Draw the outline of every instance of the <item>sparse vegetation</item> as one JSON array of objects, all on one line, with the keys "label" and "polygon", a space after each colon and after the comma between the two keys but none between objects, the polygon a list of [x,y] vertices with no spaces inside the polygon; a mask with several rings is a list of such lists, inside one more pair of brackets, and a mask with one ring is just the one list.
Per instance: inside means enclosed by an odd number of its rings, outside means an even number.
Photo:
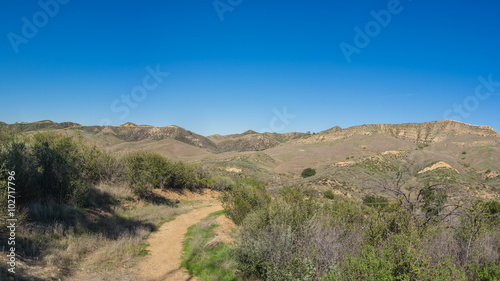
[{"label": "sparse vegetation", "polygon": [[422,149],[427,147],[430,145],[427,143],[418,143],[417,145],[418,149]]},{"label": "sparse vegetation", "polygon": [[[88,142],[89,129],[79,129],[77,135],[68,130],[61,134],[50,132],[19,134],[0,125],[0,207],[5,209],[6,171],[16,169],[18,187],[19,253],[28,266],[20,274],[29,280],[34,276],[44,279],[67,279],[81,272],[96,272],[86,280],[120,278],[113,274],[134,266],[140,256],[147,255],[145,237],[160,225],[185,210],[178,207],[188,203],[158,197],[158,188],[178,191],[208,188],[222,191],[221,199],[227,216],[238,225],[237,243],[230,247],[213,239],[214,216],[189,230],[184,266],[204,280],[453,280],[494,280],[500,276],[500,203],[494,199],[500,186],[494,152],[476,147],[470,149],[467,162],[463,161],[467,153],[460,146],[442,154],[437,145],[423,151],[415,151],[400,155],[384,149],[380,143],[367,143],[368,136],[352,141],[354,150],[339,151],[338,155],[357,155],[355,162],[340,162],[344,157],[331,160],[293,158],[278,151],[223,155],[203,160],[203,165],[174,161],[159,154],[135,149],[123,154],[115,154]],[[248,150],[249,145],[265,143],[252,150],[262,150],[304,135],[259,134],[250,132],[242,136],[220,137],[217,144],[204,143],[215,149],[222,141],[229,151]],[[322,152],[338,143],[347,144],[343,139],[332,143],[293,147],[295,155],[305,155],[304,151]],[[420,171],[444,159],[451,167]],[[111,129],[122,138],[128,138],[135,129]],[[299,164],[322,169],[319,176],[313,168],[304,169],[299,178],[295,169]],[[415,169],[399,174],[406,161],[416,161]],[[189,143],[185,137],[204,138],[188,131],[181,132],[180,140]],[[400,142],[401,151],[415,149],[415,142]],[[0,223],[0,238],[6,237],[3,219]],[[490,155],[479,162],[476,155]],[[469,198],[474,192],[482,198]],[[421,150],[429,144],[418,143]],[[40,268],[48,268],[50,272],[40,272]],[[358,155],[361,148],[366,149],[363,155]],[[138,277],[123,275],[132,280]],[[56,126],[48,123],[40,127]]]},{"label": "sparse vegetation", "polygon": [[223,215],[223,211],[211,214],[201,222],[189,228],[186,234],[186,238],[183,249],[184,254],[181,266],[186,268],[190,275],[195,275],[202,280],[225,280],[229,281],[242,279],[236,277],[236,263],[233,258],[233,250],[230,246],[216,238],[213,229],[218,226],[214,221],[215,216]]},{"label": "sparse vegetation", "polygon": [[[496,246],[500,242],[499,225],[491,216],[497,216],[500,202],[475,200],[464,203],[460,208],[447,204],[446,187],[428,184],[412,191],[419,195],[411,201],[406,193],[402,193],[404,173],[398,173],[393,182],[387,182],[386,189],[393,194],[392,202],[384,197],[366,196],[361,204],[346,198],[336,197],[333,201],[315,197],[308,189],[288,187],[269,203],[255,208],[240,221],[239,242],[234,254],[243,279],[285,280],[426,280],[475,280],[498,275],[500,249]],[[460,220],[449,219],[452,212]],[[226,211],[230,211],[230,206],[226,204]]]},{"label": "sparse vegetation", "polygon": [[382,209],[386,208],[389,204],[389,202],[387,198],[383,197],[369,196],[365,196],[363,199],[363,204],[376,209]]}]

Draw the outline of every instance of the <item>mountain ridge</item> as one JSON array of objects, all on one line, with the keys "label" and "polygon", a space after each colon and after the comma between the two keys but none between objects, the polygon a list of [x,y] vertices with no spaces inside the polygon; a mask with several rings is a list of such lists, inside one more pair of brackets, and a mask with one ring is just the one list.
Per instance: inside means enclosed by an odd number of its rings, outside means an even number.
[{"label": "mountain ridge", "polygon": [[7,124],[10,128],[16,128],[22,132],[29,132],[47,130],[78,130],[97,135],[107,135],[115,137],[124,142],[136,142],[146,140],[157,141],[171,139],[190,145],[218,153],[233,151],[243,152],[248,151],[259,151],[269,149],[285,143],[310,144],[328,142],[350,138],[356,135],[363,135],[367,136],[379,134],[406,140],[416,143],[426,144],[439,142],[447,138],[465,135],[474,135],[480,137],[500,137],[500,133],[488,126],[474,125],[452,120],[444,120],[419,123],[385,124],[368,124],[353,126],[344,129],[338,126],[333,127],[315,134],[297,132],[281,133],[268,132],[260,133],[250,130],[240,134],[202,136],[179,126],[171,125],[160,127],[145,125],[137,125],[130,122],[117,126],[84,126],[78,123],[68,122],[57,123],[49,120],[37,121],[39,122]]}]

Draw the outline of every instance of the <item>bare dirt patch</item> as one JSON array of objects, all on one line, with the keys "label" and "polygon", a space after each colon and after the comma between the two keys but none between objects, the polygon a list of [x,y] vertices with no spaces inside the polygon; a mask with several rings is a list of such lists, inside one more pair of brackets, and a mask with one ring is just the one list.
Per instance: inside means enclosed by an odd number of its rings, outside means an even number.
[{"label": "bare dirt patch", "polygon": [[237,227],[236,226],[231,220],[224,215],[219,215],[221,216],[217,216],[217,217],[214,221],[218,226],[213,230],[222,242],[227,244],[231,244],[234,242],[234,238],[232,234],[233,230]]},{"label": "bare dirt patch", "polygon": [[207,189],[199,191],[192,191],[186,190],[176,191],[168,190],[156,189],[152,191],[155,195],[163,197],[173,201],[195,201],[202,202],[207,204],[211,204],[217,201],[218,195],[219,197],[219,192]]},{"label": "bare dirt patch", "polygon": [[429,167],[427,167],[422,170],[418,172],[419,174],[434,170],[441,168],[452,169],[458,173],[460,172],[447,163],[443,161],[440,161],[436,163]]},{"label": "bare dirt patch", "polygon": [[230,172],[237,173],[241,173],[242,171],[242,169],[233,167],[228,167],[230,168],[226,168],[225,171]]},{"label": "bare dirt patch", "polygon": [[404,151],[384,151],[386,152],[382,152],[381,155],[398,155],[404,153]]},{"label": "bare dirt patch", "polygon": [[349,166],[356,164],[356,162],[354,161],[341,161],[343,162],[338,162],[333,164],[332,166],[336,167],[340,167]]}]

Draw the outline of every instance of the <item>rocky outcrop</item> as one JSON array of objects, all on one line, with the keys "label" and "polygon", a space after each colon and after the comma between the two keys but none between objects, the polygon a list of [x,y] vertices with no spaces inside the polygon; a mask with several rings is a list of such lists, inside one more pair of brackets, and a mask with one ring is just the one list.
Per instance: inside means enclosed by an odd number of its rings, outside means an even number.
[{"label": "rocky outcrop", "polygon": [[485,126],[472,125],[456,121],[446,120],[442,121],[436,121],[421,123],[389,124],[380,124],[356,126],[344,129],[339,129],[339,127],[335,127],[297,142],[302,143],[315,143],[332,141],[349,138],[355,135],[366,135],[383,134],[411,141],[417,143],[429,143],[438,142],[450,137],[465,135],[474,135],[484,137],[500,137],[500,134],[491,127]]}]

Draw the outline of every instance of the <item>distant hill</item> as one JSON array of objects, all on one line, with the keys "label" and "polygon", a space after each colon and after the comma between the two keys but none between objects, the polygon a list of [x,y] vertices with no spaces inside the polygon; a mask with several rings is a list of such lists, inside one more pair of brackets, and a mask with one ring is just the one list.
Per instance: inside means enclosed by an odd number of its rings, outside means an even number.
[{"label": "distant hill", "polygon": [[[413,181],[422,184],[426,182],[446,182],[458,187],[457,196],[472,193],[486,198],[500,196],[500,134],[490,127],[473,125],[449,120],[420,123],[360,125],[343,129],[337,126],[316,134],[302,133],[260,133],[250,130],[240,134],[203,136],[177,126],[158,127],[128,123],[118,126],[84,126],[71,122],[57,123],[47,120],[33,123],[21,123],[6,125],[25,134],[30,134],[41,131],[53,131],[82,138],[114,152],[121,153],[140,150],[156,152],[173,159],[206,164],[213,170],[238,176],[257,175],[270,183],[270,189],[274,186],[303,185],[317,187],[321,189],[333,189],[336,193],[358,197],[375,192],[371,185],[373,177],[389,178],[403,165],[411,164],[413,168]],[[317,175],[304,179],[300,175],[302,170],[310,167],[316,169]]]},{"label": "distant hill", "polygon": [[361,135],[384,134],[411,141],[417,143],[429,143],[441,141],[449,137],[453,137],[463,135],[473,135],[485,137],[488,136],[499,137],[500,134],[491,127],[485,126],[472,125],[456,121],[448,120],[436,121],[421,123],[388,124],[363,125],[351,127],[346,129],[342,129],[338,126],[325,131],[321,132],[316,136],[311,137],[305,142],[321,142],[347,138],[357,134]]},{"label": "distant hill", "polygon": [[177,126],[173,126],[157,127],[145,125],[139,125],[129,122],[119,126],[83,126],[79,124],[70,122],[57,123],[47,120],[37,122],[9,124],[9,127],[17,129],[21,132],[31,132],[53,130],[79,131],[98,136],[104,136],[109,135],[125,142],[135,142],[145,140],[152,140],[157,141],[167,139],[172,139],[197,147],[204,148],[209,150],[216,151],[217,149],[214,143],[208,139],[202,136]]},{"label": "distant hill", "polygon": [[79,124],[70,122],[57,123],[49,120],[39,121],[40,122],[10,124],[9,127],[16,128],[22,132],[31,132],[45,130],[70,130],[86,132],[90,135],[107,135],[112,136],[124,142],[137,142],[147,140],[157,141],[171,139],[216,153],[234,151],[238,152],[251,151],[260,151],[270,149],[286,143],[305,144],[316,144],[352,138],[357,135],[362,136],[378,135],[406,140],[415,143],[429,144],[443,141],[452,137],[463,136],[492,137],[500,137],[500,134],[491,127],[472,125],[456,121],[449,120],[420,123],[362,125],[343,129],[337,126],[314,135],[303,133],[259,133],[249,130],[241,134],[202,136],[180,127],[174,126],[157,127],[145,125],[139,125],[129,122],[119,126],[83,126]]}]

